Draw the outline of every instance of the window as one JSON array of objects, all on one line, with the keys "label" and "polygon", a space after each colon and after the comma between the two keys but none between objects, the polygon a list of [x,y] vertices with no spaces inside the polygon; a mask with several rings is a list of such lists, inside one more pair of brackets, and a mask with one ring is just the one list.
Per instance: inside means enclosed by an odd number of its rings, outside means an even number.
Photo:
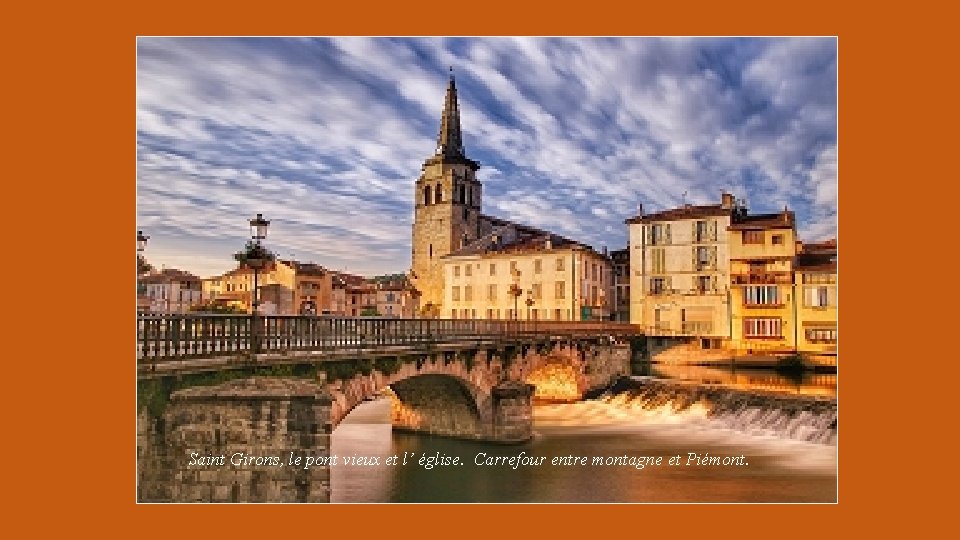
[{"label": "window", "polygon": [[496,265],[495,263],[491,263],[489,267],[489,275],[491,276],[495,276],[496,274]]},{"label": "window", "polygon": [[425,206],[431,204],[431,187],[426,185],[423,189],[423,203]]},{"label": "window", "polygon": [[564,258],[561,257],[556,259],[556,270],[559,271],[563,271],[564,269]]},{"label": "window", "polygon": [[453,319],[457,319],[457,313],[456,309],[452,309],[451,312],[451,318]]},{"label": "window", "polygon": [[515,273],[517,269],[517,265],[516,261],[510,261],[509,265],[511,276]]},{"label": "window", "polygon": [[760,285],[758,286],[745,286],[743,290],[743,301],[744,305],[781,305],[777,286]]},{"label": "window", "polygon": [[649,245],[662,245],[671,243],[671,232],[670,224],[657,224],[649,226]]},{"label": "window", "polygon": [[560,309],[555,309],[554,312],[554,319],[557,320],[562,320],[562,310]]},{"label": "window", "polygon": [[531,295],[534,300],[540,300],[542,293],[542,287],[540,283],[534,283],[531,288],[532,292]]},{"label": "window", "polygon": [[694,227],[694,241],[699,243],[700,242],[704,242],[710,240],[709,229],[710,231],[709,225],[707,221],[696,221]]},{"label": "window", "polygon": [[471,301],[473,300],[472,296],[472,286],[468,285],[464,287],[464,300],[467,301]]},{"label": "window", "polygon": [[594,264],[591,265],[591,274],[593,282],[598,280],[598,265],[594,263]]},{"label": "window", "polygon": [[487,300],[491,301],[495,301],[497,298],[497,292],[496,285],[494,284],[490,284],[489,286],[488,284],[487,295]]},{"label": "window", "polygon": [[748,318],[743,321],[744,327],[744,336],[749,338],[753,337],[768,338],[773,337],[778,338],[782,337],[781,332],[782,322],[780,318]]},{"label": "window", "polygon": [[395,294],[391,292],[386,295],[386,301],[390,303],[396,302],[395,301]]},{"label": "window", "polygon": [[777,235],[773,235],[772,238],[772,244],[775,245],[783,245],[784,243],[784,237],[781,233]]},{"label": "window", "polygon": [[435,193],[435,203],[441,203],[443,199],[442,198],[442,188],[441,184],[437,184],[436,186]]},{"label": "window", "polygon": [[836,343],[837,339],[837,329],[819,328],[813,328],[805,330],[805,336],[807,341],[815,343]]},{"label": "window", "polygon": [[742,231],[742,244],[764,244],[764,235],[763,231]]},{"label": "window", "polygon": [[536,259],[535,261],[534,259],[534,273],[536,274],[540,274],[542,270],[542,262],[540,259]]},{"label": "window", "polygon": [[694,268],[696,270],[703,270],[712,267],[712,247],[696,247],[694,250],[695,261]]},{"label": "window", "polygon": [[804,307],[826,307],[835,305],[834,298],[834,291],[832,287],[824,286],[806,286],[804,289]]},{"label": "window", "polygon": [[554,294],[555,299],[565,299],[565,281],[557,281],[555,284],[555,296]]},{"label": "window", "polygon": [[487,309],[486,312],[486,317],[488,320],[492,320],[494,318],[493,309]]},{"label": "window", "polygon": [[651,250],[651,272],[654,274],[662,274],[666,273],[665,262],[665,250],[661,248]]},{"label": "window", "polygon": [[703,294],[714,289],[713,285],[713,281],[711,276],[703,275],[696,277],[696,288],[699,293]]},{"label": "window", "polygon": [[650,295],[660,295],[665,293],[666,289],[666,278],[652,278],[650,281]]},{"label": "window", "polygon": [[429,258],[433,259],[432,258],[433,256],[433,251],[432,244],[430,244],[429,247]]},{"label": "window", "polygon": [[454,267],[453,265],[453,276],[455,277],[459,277],[460,275],[460,267],[459,265],[455,265]]},{"label": "window", "polygon": [[460,299],[460,287],[458,286],[453,286],[452,289],[452,300],[455,301],[459,301]]},{"label": "window", "polygon": [[464,272],[465,276],[469,277],[472,276],[472,265],[468,264],[464,266]]}]

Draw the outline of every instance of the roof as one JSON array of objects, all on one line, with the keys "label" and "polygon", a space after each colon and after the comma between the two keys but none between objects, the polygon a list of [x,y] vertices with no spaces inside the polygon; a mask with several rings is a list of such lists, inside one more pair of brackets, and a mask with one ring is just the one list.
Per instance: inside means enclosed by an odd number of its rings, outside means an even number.
[{"label": "roof", "polygon": [[646,223],[664,221],[674,221],[688,219],[695,219],[707,217],[719,217],[733,215],[733,208],[725,208],[722,204],[702,205],[688,205],[680,207],[647,214],[641,214],[626,220],[626,224]]},{"label": "roof", "polygon": [[837,243],[836,238],[821,242],[809,243],[802,243],[796,258],[794,267],[796,271],[807,272],[836,272],[837,268]]},{"label": "roof", "polygon": [[795,215],[793,211],[783,210],[785,211],[773,214],[758,214],[754,215],[742,214],[735,214],[732,222],[727,230],[756,230],[779,229],[791,229],[795,227]]},{"label": "roof", "polygon": [[140,282],[151,284],[189,281],[187,282],[199,282],[202,280],[197,276],[188,272],[176,269],[164,269],[157,273],[146,275],[140,278]]},{"label": "roof", "polygon": [[450,257],[499,253],[509,253],[553,251],[559,249],[584,249],[593,251],[592,247],[562,236],[534,227],[486,215],[479,215],[480,219],[486,221],[494,230],[445,256]]}]

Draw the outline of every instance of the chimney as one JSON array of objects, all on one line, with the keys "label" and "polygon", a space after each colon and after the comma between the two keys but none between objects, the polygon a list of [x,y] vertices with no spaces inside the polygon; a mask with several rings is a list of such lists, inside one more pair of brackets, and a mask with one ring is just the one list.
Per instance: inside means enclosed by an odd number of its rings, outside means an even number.
[{"label": "chimney", "polygon": [[544,247],[547,251],[552,249],[552,237],[547,236],[549,237],[545,240]]},{"label": "chimney", "polygon": [[724,209],[733,209],[734,205],[734,195],[724,192],[723,191],[721,199],[721,207]]},{"label": "chimney", "polygon": [[608,254],[607,246],[603,244],[602,248],[602,254],[605,258]]},{"label": "chimney", "polygon": [[637,210],[637,212],[638,216],[643,216],[643,210],[642,203],[638,203]]}]

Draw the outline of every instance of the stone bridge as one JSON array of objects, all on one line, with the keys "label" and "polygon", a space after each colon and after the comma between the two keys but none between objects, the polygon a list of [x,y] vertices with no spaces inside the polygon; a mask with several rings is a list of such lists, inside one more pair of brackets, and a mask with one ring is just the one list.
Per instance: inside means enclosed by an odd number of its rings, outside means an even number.
[{"label": "stone bridge", "polygon": [[[217,348],[208,345],[223,336],[196,331],[190,339],[207,343],[190,349],[191,354],[157,355],[148,345],[158,337],[139,334],[138,365],[138,450],[140,457],[140,500],[211,501],[329,501],[329,467],[317,466],[307,469],[280,466],[189,465],[190,456],[224,456],[228,462],[237,449],[249,456],[285,458],[290,454],[329,457],[331,433],[354,407],[369,399],[389,396],[393,428],[429,434],[510,443],[524,442],[532,436],[532,404],[534,400],[577,400],[586,392],[629,373],[631,352],[628,340],[634,330],[625,324],[522,325],[527,321],[496,321],[496,327],[474,320],[474,334],[463,321],[378,321],[350,325],[339,319],[323,329],[349,328],[349,335],[317,332],[309,338],[319,347],[278,349],[276,338],[262,333],[259,345]],[[162,339],[173,344],[168,350],[184,349],[169,334]],[[169,330],[169,320],[159,323]]]}]

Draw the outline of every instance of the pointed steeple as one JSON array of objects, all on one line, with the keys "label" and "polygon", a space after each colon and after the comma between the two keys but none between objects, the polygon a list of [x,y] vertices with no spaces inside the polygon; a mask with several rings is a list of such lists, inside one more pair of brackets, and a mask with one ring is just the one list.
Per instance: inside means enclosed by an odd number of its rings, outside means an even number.
[{"label": "pointed steeple", "polygon": [[449,80],[441,119],[441,123],[437,146],[437,154],[446,157],[452,157],[465,158],[462,139],[459,110],[455,80],[451,65]]}]

